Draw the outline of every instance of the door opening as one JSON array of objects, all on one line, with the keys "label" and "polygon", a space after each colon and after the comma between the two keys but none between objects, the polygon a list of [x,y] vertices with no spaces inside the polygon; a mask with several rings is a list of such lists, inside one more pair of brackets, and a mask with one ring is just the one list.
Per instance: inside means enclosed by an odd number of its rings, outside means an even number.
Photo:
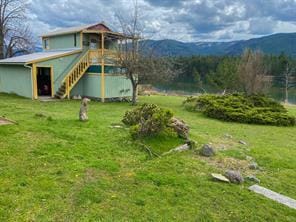
[{"label": "door opening", "polygon": [[52,96],[52,87],[51,72],[51,68],[47,67],[37,67],[37,82],[38,96]]}]

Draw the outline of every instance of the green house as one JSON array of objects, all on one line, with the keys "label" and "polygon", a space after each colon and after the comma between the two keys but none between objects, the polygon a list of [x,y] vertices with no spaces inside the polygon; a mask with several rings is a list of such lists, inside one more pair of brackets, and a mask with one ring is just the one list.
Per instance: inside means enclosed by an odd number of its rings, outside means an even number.
[{"label": "green house", "polygon": [[10,93],[14,93],[28,98],[37,99],[41,97],[71,98],[74,96],[81,96],[98,99],[104,102],[109,99],[129,97],[132,96],[132,87],[130,81],[123,75],[123,71],[119,66],[118,60],[120,55],[118,48],[122,39],[126,38],[124,35],[114,32],[103,23],[87,25],[78,27],[68,28],[48,33],[42,36],[43,51],[41,52],[0,60],[0,92]]}]

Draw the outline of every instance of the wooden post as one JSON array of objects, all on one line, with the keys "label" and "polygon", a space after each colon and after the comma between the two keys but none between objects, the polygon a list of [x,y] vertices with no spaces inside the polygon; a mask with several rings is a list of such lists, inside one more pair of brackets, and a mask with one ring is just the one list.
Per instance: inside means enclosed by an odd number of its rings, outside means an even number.
[{"label": "wooden post", "polygon": [[54,98],[54,73],[53,66],[51,66],[50,69],[51,83],[51,97]]},{"label": "wooden post", "polygon": [[37,99],[38,97],[37,77],[37,67],[35,63],[33,63],[32,66],[32,71],[33,87],[33,99]]},{"label": "wooden post", "polygon": [[101,36],[101,102],[105,102],[105,69],[104,52],[105,47],[104,40],[104,33],[102,33]]}]

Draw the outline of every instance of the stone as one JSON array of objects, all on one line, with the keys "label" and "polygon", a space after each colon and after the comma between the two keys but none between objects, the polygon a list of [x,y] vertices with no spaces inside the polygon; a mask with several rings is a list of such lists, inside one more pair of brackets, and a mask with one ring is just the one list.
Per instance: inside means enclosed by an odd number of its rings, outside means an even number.
[{"label": "stone", "polygon": [[113,125],[109,127],[111,128],[120,129],[124,127],[120,125]]},{"label": "stone", "polygon": [[247,143],[245,141],[241,140],[238,142],[243,145],[247,145]]},{"label": "stone", "polygon": [[233,138],[232,135],[228,134],[224,134],[224,137],[228,139],[232,139]]},{"label": "stone", "polygon": [[254,192],[262,195],[277,202],[285,205],[293,209],[296,209],[296,200],[295,200],[291,198],[275,192],[273,191],[258,185],[253,185],[249,187],[249,191],[250,190]]},{"label": "stone", "polygon": [[238,184],[240,184],[244,182],[244,178],[241,175],[239,171],[229,170],[227,171],[226,171],[225,175],[230,181],[230,182]]},{"label": "stone", "polygon": [[220,148],[222,150],[226,150],[226,146],[225,145],[221,145]]},{"label": "stone", "polygon": [[253,160],[253,157],[249,156],[246,156],[246,160],[249,161]]},{"label": "stone", "polygon": [[207,157],[210,157],[215,155],[215,151],[213,147],[207,144],[205,144],[200,150],[200,155]]},{"label": "stone", "polygon": [[195,149],[197,145],[197,142],[193,140],[187,140],[186,143],[190,148],[191,149]]},{"label": "stone", "polygon": [[190,129],[188,125],[182,120],[178,119],[174,117],[171,120],[170,127],[172,127],[176,133],[177,133],[180,138],[187,139],[189,138],[189,131]]},{"label": "stone", "polygon": [[174,149],[173,150],[177,152],[180,152],[185,151],[190,149],[190,146],[187,144],[183,144],[185,145],[180,145],[182,146],[177,147]]},{"label": "stone", "polygon": [[3,117],[0,117],[0,126],[3,125],[8,125],[16,123]]},{"label": "stone", "polygon": [[256,176],[250,175],[251,176],[247,176],[245,179],[256,183],[260,183],[261,182],[260,179],[259,180]]},{"label": "stone", "polygon": [[251,162],[253,163],[250,163],[248,167],[249,167],[249,169],[253,170],[257,170],[258,168],[258,164],[255,162]]},{"label": "stone", "polygon": [[85,99],[82,99],[80,109],[79,116],[79,120],[82,121],[87,121],[88,119],[88,104],[90,101],[91,100],[87,98],[83,98]]},{"label": "stone", "polygon": [[73,96],[72,99],[77,100],[81,100],[82,99],[80,95],[76,95],[78,96]]},{"label": "stone", "polygon": [[230,182],[229,179],[228,179],[224,176],[221,174],[212,173],[211,176],[215,179],[219,181],[226,182],[230,183],[228,182]]},{"label": "stone", "polygon": [[170,150],[169,151],[162,154],[163,156],[166,155],[170,154],[174,152],[181,152],[189,150],[191,148],[189,144],[188,146],[187,142],[186,144],[182,145]]}]

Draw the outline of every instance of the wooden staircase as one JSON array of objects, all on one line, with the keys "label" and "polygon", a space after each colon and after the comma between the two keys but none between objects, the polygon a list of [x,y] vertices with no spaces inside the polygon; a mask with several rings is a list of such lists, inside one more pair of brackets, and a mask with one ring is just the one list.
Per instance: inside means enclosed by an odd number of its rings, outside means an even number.
[{"label": "wooden staircase", "polygon": [[70,92],[71,90],[86,72],[90,65],[90,54],[88,50],[73,67],[66,76],[63,80],[61,85],[57,92],[56,91],[55,97],[60,99],[69,98],[70,98]]}]

